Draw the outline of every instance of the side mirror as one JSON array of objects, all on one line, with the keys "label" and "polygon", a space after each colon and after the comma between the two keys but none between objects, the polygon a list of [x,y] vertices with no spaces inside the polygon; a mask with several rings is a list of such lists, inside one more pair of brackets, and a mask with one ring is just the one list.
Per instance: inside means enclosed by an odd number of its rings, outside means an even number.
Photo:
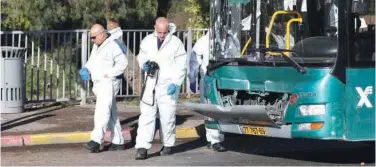
[{"label": "side mirror", "polygon": [[367,14],[368,10],[368,0],[353,0],[352,5],[352,13],[359,14],[357,15],[362,15]]}]

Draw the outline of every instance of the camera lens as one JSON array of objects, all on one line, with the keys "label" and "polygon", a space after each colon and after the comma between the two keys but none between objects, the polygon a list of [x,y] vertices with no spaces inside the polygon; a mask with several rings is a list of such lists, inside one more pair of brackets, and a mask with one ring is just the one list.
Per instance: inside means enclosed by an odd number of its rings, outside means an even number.
[{"label": "camera lens", "polygon": [[147,62],[150,67],[150,70],[148,72],[148,76],[153,77],[158,69],[159,69],[159,67],[157,63],[153,61],[149,62],[151,61],[149,61]]}]

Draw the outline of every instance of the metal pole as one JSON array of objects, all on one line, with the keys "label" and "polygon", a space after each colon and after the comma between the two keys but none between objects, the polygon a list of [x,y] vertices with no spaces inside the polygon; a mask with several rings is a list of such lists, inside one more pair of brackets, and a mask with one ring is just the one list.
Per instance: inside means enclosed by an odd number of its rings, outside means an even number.
[{"label": "metal pole", "polygon": [[[190,27],[188,28],[187,41],[187,69],[188,73],[190,71],[189,67],[189,63],[192,51],[192,28]],[[189,83],[190,85],[189,77],[185,77],[187,78],[186,81],[186,89],[187,97],[191,97],[190,96],[191,93]]]},{"label": "metal pole", "polygon": [[[256,18],[255,16],[256,20],[256,41],[255,39],[256,44],[256,48],[259,48],[260,34],[260,18],[258,16],[259,13],[261,13],[260,8],[261,10],[261,0],[257,0],[256,9],[256,14],[255,12]],[[258,54],[260,53],[258,52],[257,52]]]},{"label": "metal pole", "polygon": [[[261,0],[257,0],[256,5],[256,14],[255,12],[256,18],[255,16],[256,20],[255,19],[256,23],[256,46],[255,46],[258,50],[260,47],[260,17],[258,16],[259,12],[261,17]],[[260,58],[260,52],[256,52],[258,58],[259,56]]]},{"label": "metal pole", "polygon": [[[81,44],[81,62],[83,67],[86,64],[87,60],[87,51],[88,47],[87,44],[88,46],[87,38],[88,40],[87,36],[87,34],[88,36],[87,31],[82,33]],[[80,93],[81,97],[81,101],[80,105],[85,105],[86,103],[86,88],[85,90],[86,84],[81,84]]]}]

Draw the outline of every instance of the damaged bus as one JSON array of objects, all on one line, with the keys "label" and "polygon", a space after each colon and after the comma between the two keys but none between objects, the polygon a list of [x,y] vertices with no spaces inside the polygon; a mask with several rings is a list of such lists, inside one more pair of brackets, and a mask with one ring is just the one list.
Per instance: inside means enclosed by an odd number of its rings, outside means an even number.
[{"label": "damaged bus", "polygon": [[210,61],[204,81],[204,95],[205,102],[197,103],[184,102],[185,106],[191,110],[206,116],[205,123],[208,128],[217,129],[223,132],[250,135],[285,138],[303,138],[325,140],[366,141],[375,141],[375,17],[374,0],[284,0],[210,0]]}]

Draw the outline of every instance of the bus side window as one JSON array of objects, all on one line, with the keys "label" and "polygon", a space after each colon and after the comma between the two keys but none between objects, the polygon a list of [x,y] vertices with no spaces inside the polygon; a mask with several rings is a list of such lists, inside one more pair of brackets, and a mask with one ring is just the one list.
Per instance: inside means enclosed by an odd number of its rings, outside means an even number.
[{"label": "bus side window", "polygon": [[375,56],[375,34],[374,30],[372,31],[364,32],[360,33],[355,37],[357,38],[356,41],[356,61],[375,61],[374,54]]},{"label": "bus side window", "polygon": [[354,20],[356,25],[355,29],[354,29],[356,33],[355,36],[355,56],[354,63],[362,63],[360,64],[367,63],[374,63],[375,61],[375,10],[374,8],[375,0],[370,0],[368,3],[368,9],[369,7],[367,14],[362,15],[358,15],[360,16]]}]

